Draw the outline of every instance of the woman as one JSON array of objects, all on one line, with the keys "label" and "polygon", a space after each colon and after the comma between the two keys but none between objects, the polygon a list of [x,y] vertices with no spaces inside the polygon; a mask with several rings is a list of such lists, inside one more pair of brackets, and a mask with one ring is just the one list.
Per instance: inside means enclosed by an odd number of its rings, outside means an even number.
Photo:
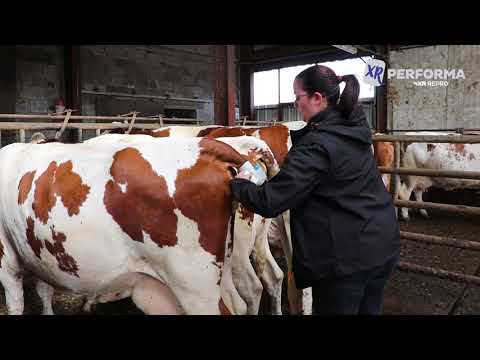
[{"label": "woman", "polygon": [[[265,217],[272,218],[290,209],[293,256],[293,272],[298,289],[312,287],[314,314],[381,314],[384,287],[398,261],[400,246],[398,225],[391,196],[386,190],[373,157],[371,131],[363,111],[358,104],[359,84],[354,75],[339,77],[328,67],[317,65],[302,71],[294,80],[295,104],[307,125],[299,131],[291,131],[292,147],[279,173],[267,183],[258,186],[248,180],[251,175],[242,171],[230,184],[235,198],[250,210]],[[345,88],[340,97],[339,83],[346,82]]]}]

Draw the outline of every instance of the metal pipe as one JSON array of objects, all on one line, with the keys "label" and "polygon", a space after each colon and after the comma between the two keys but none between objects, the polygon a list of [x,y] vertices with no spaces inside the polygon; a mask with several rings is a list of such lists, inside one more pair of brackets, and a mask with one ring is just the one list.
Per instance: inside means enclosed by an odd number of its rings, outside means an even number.
[{"label": "metal pipe", "polygon": [[159,96],[151,95],[135,94],[131,94],[111,92],[102,92],[96,91],[82,90],[81,92],[82,94],[97,95],[108,96],[125,97],[130,98],[149,99],[166,100],[185,101],[192,102],[207,103],[211,103],[213,100],[205,99],[188,98],[180,97]]},{"label": "metal pipe", "polygon": [[449,246],[469,250],[480,251],[480,242],[472,241],[461,240],[453,238],[444,237],[414,233],[410,232],[400,231],[400,236],[402,239],[421,242],[438,245],[445,246]]},{"label": "metal pipe", "polygon": [[390,132],[440,132],[444,131],[453,132],[457,132],[462,131],[460,132],[471,131],[480,131],[480,128],[464,129],[466,128],[451,128],[449,129],[443,128],[441,129],[388,129],[385,131]]},{"label": "metal pipe", "polygon": [[456,178],[463,179],[475,179],[480,180],[480,172],[476,171],[465,171],[443,170],[422,169],[402,168],[390,168],[382,166],[378,168],[381,173],[393,174],[408,175],[422,176],[435,177]]},{"label": "metal pipe", "polygon": [[[59,120],[63,121],[65,117],[64,115],[41,115],[43,114],[35,115],[13,114],[0,114],[0,119],[38,119]],[[98,120],[119,121],[128,120],[132,117],[108,116],[93,116],[75,115],[70,116],[70,120]],[[199,119],[183,118],[162,118],[163,121],[179,121],[183,122],[185,121],[192,122],[196,121],[205,122],[207,121]],[[158,116],[152,117],[138,117],[137,115],[136,120],[143,121],[154,121],[158,119]]]},{"label": "metal pipe", "polygon": [[444,211],[448,212],[452,212],[465,215],[480,215],[480,207],[471,207],[463,205],[451,205],[435,203],[427,202],[422,202],[399,200],[394,201],[395,206],[402,207],[422,209],[431,209]]},{"label": "metal pipe", "polygon": [[[22,131],[26,130],[49,129],[58,129],[62,127],[63,123],[17,123],[13,122],[5,123],[0,122],[0,130],[18,130]],[[92,130],[101,129],[128,128],[129,124],[95,123],[68,123],[65,128],[74,129]],[[144,129],[156,129],[160,128],[160,124],[145,124],[137,123],[133,125],[133,128]],[[175,126],[192,126],[190,125],[178,124]]]},{"label": "metal pipe", "polygon": [[446,279],[457,282],[478,285],[480,285],[480,277],[473,276],[469,275],[465,275],[460,273],[447,271],[445,270],[429,267],[422,266],[402,261],[400,261],[398,265],[398,270],[406,272],[410,272],[428,275],[439,278]]},{"label": "metal pipe", "polygon": [[423,143],[468,143],[473,144],[480,143],[480,136],[476,135],[411,135],[372,135],[372,139],[375,141],[396,142],[401,141]]},{"label": "metal pipe", "polygon": [[300,57],[312,56],[316,56],[320,57],[325,55],[328,54],[333,54],[333,52],[326,53],[319,51],[315,51],[302,53],[297,55],[289,55],[273,57],[272,58],[259,60],[243,61],[239,62],[240,65],[253,65],[270,63],[287,60],[293,59],[297,59]]}]

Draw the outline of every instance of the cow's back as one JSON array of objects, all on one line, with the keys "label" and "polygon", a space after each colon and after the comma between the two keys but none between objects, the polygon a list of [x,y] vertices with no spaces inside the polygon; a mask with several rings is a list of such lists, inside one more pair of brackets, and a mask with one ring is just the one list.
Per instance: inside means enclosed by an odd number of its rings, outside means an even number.
[{"label": "cow's back", "polygon": [[[209,148],[206,159],[201,156],[201,139],[166,139],[162,142],[146,140],[150,137],[135,137],[111,135],[108,139],[99,139],[81,144],[12,144],[0,150],[0,166],[5,169],[0,176],[0,206],[2,227],[17,249],[22,260],[36,275],[52,284],[78,293],[99,294],[120,275],[132,272],[142,272],[160,279],[170,286],[186,310],[197,313],[215,313],[218,309],[222,263],[224,258],[226,237],[232,201],[227,182],[231,176],[224,162],[210,160],[217,150]],[[221,190],[213,201],[212,190]],[[202,181],[209,186],[202,188]]]}]

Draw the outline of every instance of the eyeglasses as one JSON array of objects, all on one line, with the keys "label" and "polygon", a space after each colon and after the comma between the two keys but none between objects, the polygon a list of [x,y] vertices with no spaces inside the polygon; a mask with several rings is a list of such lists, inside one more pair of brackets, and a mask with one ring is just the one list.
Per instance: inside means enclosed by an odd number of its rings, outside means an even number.
[{"label": "eyeglasses", "polygon": [[300,101],[300,98],[304,96],[308,96],[310,94],[303,94],[299,95],[296,95],[295,99],[293,103],[293,104],[296,109],[299,99]]},{"label": "eyeglasses", "polygon": [[302,94],[300,95],[296,95],[295,99],[295,103],[297,103],[299,101],[300,97],[307,96],[310,94]]}]

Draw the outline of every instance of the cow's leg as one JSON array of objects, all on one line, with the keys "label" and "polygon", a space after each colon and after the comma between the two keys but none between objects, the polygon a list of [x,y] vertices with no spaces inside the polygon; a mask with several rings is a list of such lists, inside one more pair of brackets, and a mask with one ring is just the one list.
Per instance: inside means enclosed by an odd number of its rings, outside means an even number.
[{"label": "cow's leg", "polygon": [[[271,221],[270,219],[265,219],[257,215],[256,214],[258,228],[259,230],[256,234],[255,246],[254,248],[255,258],[260,260],[257,264],[257,272],[259,275],[261,280],[272,300],[272,304],[271,313],[274,315],[282,315],[281,306],[282,285],[284,274],[271,253],[267,237],[267,233],[269,229]],[[263,268],[260,268],[259,262],[264,265]]]},{"label": "cow's leg", "polygon": [[382,180],[388,192],[390,192],[390,188],[391,175],[389,174],[382,174]]},{"label": "cow's leg", "polygon": [[[417,181],[416,177],[412,176],[408,176],[407,179],[408,187],[403,183],[400,184],[399,193],[399,198],[402,200],[406,201],[410,200],[410,197],[416,185]],[[409,209],[404,207],[402,208],[401,209],[401,218],[406,221],[410,220],[409,219]]]},{"label": "cow's leg", "polygon": [[293,253],[290,235],[290,229],[288,229],[289,219],[289,213],[287,212],[279,216],[272,221],[271,229],[273,230],[268,235],[281,243],[287,266],[287,296],[290,310],[290,314],[299,314],[299,304],[300,298],[293,278],[292,265],[292,253]]},{"label": "cow's leg", "polygon": [[[247,304],[239,293],[235,283],[233,272],[233,261],[232,256],[234,247],[233,240],[229,235],[227,242],[224,262],[221,276],[220,287],[221,297],[226,307],[232,314],[243,315],[247,314]],[[230,220],[227,234],[232,234],[231,229],[232,223]]]},{"label": "cow's leg", "polygon": [[7,308],[9,315],[19,315],[23,314],[24,308],[23,283],[23,275],[20,271],[16,272],[5,269],[2,267],[0,270],[0,281],[4,288]]},{"label": "cow's leg", "polygon": [[95,302],[95,298],[87,297],[84,298],[84,303],[82,307],[82,311],[86,313],[92,313],[92,307],[94,306]]},{"label": "cow's leg", "polygon": [[23,314],[24,308],[23,276],[23,272],[14,250],[9,244],[2,228],[0,226],[0,282],[3,286],[5,294],[7,309],[9,315],[19,315]]},{"label": "cow's leg", "polygon": [[[423,199],[422,194],[423,196],[423,190],[419,189],[418,189],[414,191],[416,201],[420,203],[423,203]],[[419,209],[420,214],[424,217],[427,218],[429,217],[426,209]]]},{"label": "cow's leg", "polygon": [[249,254],[252,251],[244,251],[235,253],[235,248],[232,257],[232,275],[235,286],[240,296],[245,302],[247,306],[247,314],[255,315],[258,314],[263,286],[257,274],[250,261]]},{"label": "cow's leg", "polygon": [[312,305],[313,301],[312,294],[312,289],[311,287],[302,290],[302,315],[312,315]]},{"label": "cow's leg", "polygon": [[287,295],[291,314],[302,314],[303,291],[297,289],[294,278],[292,268],[292,257],[293,251],[292,246],[290,226],[290,214],[288,210],[274,220],[279,232],[279,236],[285,256],[288,270],[287,279]]},{"label": "cow's leg", "polygon": [[54,288],[50,285],[39,279],[37,279],[36,286],[36,291],[42,302],[43,309],[42,314],[45,315],[54,315],[53,309],[52,307],[54,291]]},{"label": "cow's leg", "polygon": [[234,238],[233,249],[231,257],[231,271],[234,284],[240,296],[245,302],[247,306],[247,314],[258,314],[263,286],[257,274],[250,261],[250,254],[252,253],[255,242],[255,229],[254,224],[248,222],[248,220],[243,217],[238,209],[235,213]]}]

